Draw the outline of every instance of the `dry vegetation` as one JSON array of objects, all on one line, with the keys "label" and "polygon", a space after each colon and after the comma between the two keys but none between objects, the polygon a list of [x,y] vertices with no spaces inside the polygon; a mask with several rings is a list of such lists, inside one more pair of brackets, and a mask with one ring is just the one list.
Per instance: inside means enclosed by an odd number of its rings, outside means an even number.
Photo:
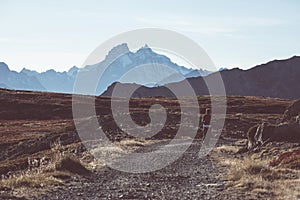
[{"label": "dry vegetation", "polygon": [[[84,163],[77,158],[70,150],[76,148],[77,144],[62,146],[59,141],[58,141],[51,144],[51,148],[44,157],[40,158],[28,157],[27,160],[27,169],[19,171],[12,172],[6,176],[2,175],[2,179],[0,182],[0,189],[8,191],[13,191],[16,196],[28,196],[35,195],[48,189],[55,186],[63,185],[65,180],[67,180],[77,175],[88,175],[91,171],[87,168],[89,163]],[[85,156],[81,156],[83,160]]]},{"label": "dry vegetation", "polygon": [[[156,141],[152,141],[127,139],[115,143],[115,145],[110,148],[107,146],[103,147],[99,147],[93,150],[93,153],[99,158],[95,160],[94,156],[87,151],[84,151],[79,154],[75,155],[74,150],[78,149],[81,145],[80,143],[76,143],[68,145],[61,145],[61,142],[58,140],[50,144],[51,148],[49,151],[42,151],[44,157],[27,157],[28,164],[26,170],[15,171],[10,174],[5,176],[3,175],[0,184],[1,191],[13,191],[16,196],[26,196],[30,198],[30,196],[45,192],[49,189],[56,186],[62,186],[66,180],[69,180],[76,176],[89,176],[92,171],[105,166],[101,161],[100,157],[97,153],[102,155],[105,154],[110,154],[107,156],[117,156],[124,151],[133,151],[142,146],[148,145]],[[28,191],[32,191],[29,194]]]},{"label": "dry vegetation", "polygon": [[[227,190],[234,191],[237,193],[246,193],[256,199],[262,198],[279,199],[300,199],[300,170],[298,170],[294,167],[296,159],[291,159],[283,165],[271,166],[274,162],[274,158],[280,158],[278,152],[287,152],[286,148],[289,145],[284,145],[285,147],[281,147],[275,144],[271,144],[273,148],[268,147],[264,147],[262,151],[258,153],[239,154],[238,152],[240,147],[237,145],[224,145],[219,147],[214,150],[213,156],[221,165],[225,166],[228,170],[227,174],[223,174],[228,181],[227,184]],[[299,159],[296,165],[300,166]],[[287,153],[283,153],[284,156]]]}]

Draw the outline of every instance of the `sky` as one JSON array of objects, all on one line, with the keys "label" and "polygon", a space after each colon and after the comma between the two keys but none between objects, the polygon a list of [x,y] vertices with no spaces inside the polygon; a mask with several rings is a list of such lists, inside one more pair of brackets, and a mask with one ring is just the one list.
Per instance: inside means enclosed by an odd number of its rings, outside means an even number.
[{"label": "sky", "polygon": [[231,68],[237,67],[245,69],[276,59],[284,59],[300,54],[300,0],[254,0],[250,1],[238,0],[187,0],[183,1],[175,0],[153,0],[149,1],[133,0],[111,0],[107,1],[93,0],[53,0],[49,1],[43,0],[0,0],[0,61],[8,64],[9,68],[19,72],[23,67],[41,72],[51,68],[59,71],[65,71],[75,65],[80,67],[91,52],[103,42],[120,33],[141,28],[160,28],[172,30],[185,35],[199,44],[207,53],[218,68],[222,67]]}]

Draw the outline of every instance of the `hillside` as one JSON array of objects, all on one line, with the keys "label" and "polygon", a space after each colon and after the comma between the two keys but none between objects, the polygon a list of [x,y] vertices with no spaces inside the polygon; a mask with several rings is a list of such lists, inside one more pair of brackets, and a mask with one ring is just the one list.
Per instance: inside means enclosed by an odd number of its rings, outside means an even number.
[{"label": "hillside", "polygon": [[[234,96],[262,96],[275,98],[296,99],[300,98],[300,87],[299,83],[300,71],[300,56],[296,56],[289,59],[283,60],[275,60],[265,64],[259,65],[248,70],[235,69],[219,71],[223,80],[227,95]],[[173,96],[166,87],[175,87],[180,91],[182,91],[182,96],[185,96],[184,89],[180,90],[182,86],[182,82],[171,83],[161,87],[152,88],[144,87],[140,87],[132,96],[139,97],[162,96],[168,97]],[[187,79],[195,91],[196,95],[209,95],[205,80],[209,79],[212,80],[217,79],[216,72],[205,77],[196,77]],[[111,96],[115,84],[112,84],[101,96]],[[123,88],[125,95],[127,90],[128,90],[135,85],[125,84],[121,86]]]}]

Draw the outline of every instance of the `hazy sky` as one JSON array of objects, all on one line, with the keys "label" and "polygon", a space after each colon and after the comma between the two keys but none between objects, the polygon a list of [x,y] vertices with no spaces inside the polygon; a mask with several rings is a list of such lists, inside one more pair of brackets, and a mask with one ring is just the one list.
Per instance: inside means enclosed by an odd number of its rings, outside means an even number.
[{"label": "hazy sky", "polygon": [[104,41],[117,34],[134,29],[152,27],[170,29],[186,35],[201,45],[218,67],[239,67],[245,69],[261,63],[275,59],[287,58],[296,55],[300,55],[300,0],[254,0],[250,1],[240,0],[215,0],[199,1],[153,0],[149,1],[135,0],[104,1],[94,0],[68,0],[0,0],[0,61],[7,63],[11,69],[20,71],[23,67],[40,71],[44,71],[51,68],[61,71],[66,70],[75,65],[80,67],[91,51]]}]

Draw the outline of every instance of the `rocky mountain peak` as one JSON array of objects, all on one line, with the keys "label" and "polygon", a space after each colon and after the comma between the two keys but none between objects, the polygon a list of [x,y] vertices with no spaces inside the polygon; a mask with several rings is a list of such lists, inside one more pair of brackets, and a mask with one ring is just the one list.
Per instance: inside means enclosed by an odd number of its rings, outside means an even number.
[{"label": "rocky mountain peak", "polygon": [[69,72],[73,72],[78,70],[79,68],[75,66],[74,66],[67,71]]},{"label": "rocky mountain peak", "polygon": [[106,57],[107,62],[108,61],[112,61],[118,57],[129,52],[130,52],[130,51],[127,44],[126,43],[122,43],[122,44],[116,46],[111,49]]},{"label": "rocky mountain peak", "polygon": [[7,64],[3,62],[0,62],[0,72],[1,74],[5,74],[10,72],[9,68]]},{"label": "rocky mountain peak", "polygon": [[150,54],[148,53],[157,54],[154,52],[153,51],[146,43],[144,46],[137,50],[139,51],[135,52],[138,54]]}]

